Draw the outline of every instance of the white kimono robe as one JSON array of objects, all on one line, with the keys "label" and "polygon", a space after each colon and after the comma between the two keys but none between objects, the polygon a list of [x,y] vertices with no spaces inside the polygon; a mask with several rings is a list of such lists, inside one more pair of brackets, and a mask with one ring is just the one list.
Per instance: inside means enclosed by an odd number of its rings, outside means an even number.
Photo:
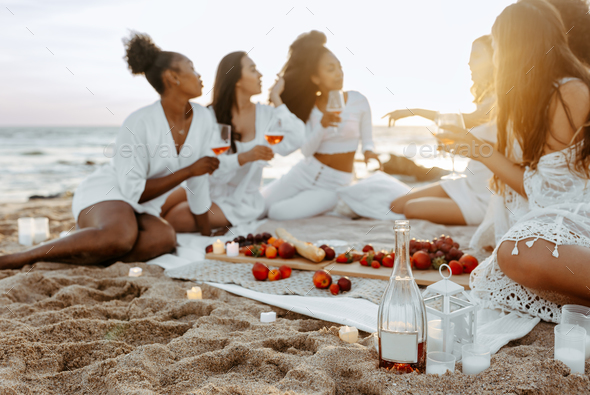
[{"label": "white kimono robe", "polygon": [[[149,201],[140,204],[139,199],[144,191],[147,180],[166,176],[188,166],[204,156],[212,155],[209,145],[213,131],[218,129],[210,111],[196,103],[191,103],[194,113],[185,143],[178,154],[161,102],[159,100],[151,105],[141,108],[133,113],[124,121],[118,134],[112,152],[105,149],[105,154],[112,158],[111,162],[102,166],[84,180],[78,187],[73,198],[72,209],[76,222],[81,211],[87,212],[94,205],[100,202],[118,200],[128,203],[138,213],[145,213],[158,216],[165,201],[171,190]],[[187,197],[191,211],[196,215],[206,213],[211,206],[209,191],[208,175],[190,178],[186,181]]]},{"label": "white kimono robe", "polygon": [[284,104],[276,108],[272,106],[256,103],[255,139],[247,142],[236,141],[237,153],[220,156],[220,168],[209,178],[210,184],[212,201],[218,205],[230,223],[235,226],[255,220],[264,213],[264,200],[260,192],[263,166],[256,162],[249,162],[241,167],[238,161],[238,154],[249,150],[258,145],[266,145],[265,132],[273,126],[277,119],[281,120],[282,128],[285,133],[283,140],[278,144],[272,146],[273,152],[285,156],[297,150],[304,143],[305,129],[305,124],[287,109]]}]

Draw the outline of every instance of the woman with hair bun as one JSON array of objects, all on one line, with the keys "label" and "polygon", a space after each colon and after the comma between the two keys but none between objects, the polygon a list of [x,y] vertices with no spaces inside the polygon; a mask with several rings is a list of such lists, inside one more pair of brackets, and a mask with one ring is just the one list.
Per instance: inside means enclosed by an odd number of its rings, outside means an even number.
[{"label": "woman with hair bun", "polygon": [[330,211],[336,206],[338,200],[337,189],[349,185],[353,179],[353,167],[355,155],[360,139],[365,160],[374,159],[378,160],[378,156],[373,151],[371,110],[367,98],[357,91],[344,92],[345,107],[340,114],[326,111],[329,91],[341,90],[343,86],[343,72],[340,62],[330,50],[325,47],[326,37],[322,32],[312,31],[299,36],[290,47],[289,58],[284,67],[282,73],[285,83],[281,98],[290,111],[306,123],[306,140],[300,149],[306,158],[301,161],[280,179],[273,182],[263,192],[268,217],[277,220],[287,220],[311,217]]},{"label": "woman with hair bun", "polygon": [[67,236],[23,252],[0,257],[0,269],[19,268],[42,260],[82,265],[109,264],[118,261],[129,262],[146,261],[174,250],[176,245],[176,235],[173,227],[160,217],[161,207],[172,190],[185,180],[192,214],[198,223],[202,234],[211,234],[208,216],[211,203],[209,196],[208,177],[220,164],[217,158],[203,156],[216,124],[208,110],[188,100],[202,95],[202,82],[190,59],[180,53],[163,51],[145,34],[135,33],[125,41],[127,61],[132,74],[143,74],[160,96],[158,101],[136,111],[126,118],[117,136],[111,163],[104,165],[83,181],[75,192],[72,207],[78,230]]}]

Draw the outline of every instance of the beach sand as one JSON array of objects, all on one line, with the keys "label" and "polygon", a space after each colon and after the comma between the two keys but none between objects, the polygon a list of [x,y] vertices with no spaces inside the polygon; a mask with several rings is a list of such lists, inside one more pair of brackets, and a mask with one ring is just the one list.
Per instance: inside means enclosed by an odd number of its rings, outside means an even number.
[{"label": "beach sand", "polygon": [[[564,364],[553,360],[553,324],[541,323],[527,336],[506,346],[493,356],[491,368],[476,377],[461,374],[459,363],[455,374],[448,373],[441,377],[428,375],[396,375],[377,369],[377,355],[368,339],[350,346],[337,338],[338,325],[289,312],[203,285],[203,300],[187,300],[185,291],[196,284],[165,277],[161,268],[144,264],[115,264],[107,268],[73,266],[54,263],[38,263],[32,267],[0,271],[0,394],[398,394],[502,393],[519,394],[575,394],[590,393],[590,361],[586,361],[586,375],[570,375]],[[50,218],[51,236],[56,237],[74,225],[70,210],[70,199],[59,198],[0,205],[0,254],[23,249],[17,244],[16,219],[22,216],[46,216]],[[278,314],[276,323],[264,324],[259,322],[260,312],[274,311]],[[138,278],[126,277],[131,266],[142,266],[145,275]]]}]

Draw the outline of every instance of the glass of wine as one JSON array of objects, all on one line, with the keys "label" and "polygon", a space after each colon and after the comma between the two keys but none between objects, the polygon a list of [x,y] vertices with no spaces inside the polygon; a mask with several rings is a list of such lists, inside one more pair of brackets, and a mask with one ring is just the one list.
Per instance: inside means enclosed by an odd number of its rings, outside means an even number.
[{"label": "glass of wine", "polygon": [[212,148],[211,148],[215,155],[219,156],[226,152],[230,149],[231,139],[231,125],[222,124],[218,124],[219,131],[219,135],[214,134]]},{"label": "glass of wine", "polygon": [[[438,113],[435,119],[435,123],[437,127],[436,135],[442,133],[446,130],[440,127],[443,125],[453,125],[465,129],[465,124],[461,113]],[[466,175],[455,171],[455,149],[451,149],[449,150],[452,162],[452,170],[451,174],[446,175],[440,178],[453,180],[467,177]],[[450,147],[455,141],[442,139],[441,143]]]},{"label": "glass of wine", "polygon": [[[284,136],[284,131],[281,119],[279,117],[272,125],[271,127],[267,129],[264,136],[266,141],[271,147],[279,143],[283,140]],[[260,165],[264,167],[270,167],[269,163],[265,161],[259,161]]]},{"label": "glass of wine", "polygon": [[[326,105],[326,111],[329,112],[334,113],[338,115],[344,110],[345,104],[344,95],[341,90],[333,90],[329,92],[328,97],[328,101]],[[337,127],[332,127],[334,135],[337,132]]]}]

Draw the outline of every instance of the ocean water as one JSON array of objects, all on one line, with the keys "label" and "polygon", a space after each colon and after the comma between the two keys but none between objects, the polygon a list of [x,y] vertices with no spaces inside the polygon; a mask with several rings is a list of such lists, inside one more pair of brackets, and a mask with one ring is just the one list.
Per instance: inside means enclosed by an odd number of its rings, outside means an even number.
[{"label": "ocean water", "polygon": [[[0,132],[0,202],[25,201],[32,195],[51,196],[69,191],[73,192],[81,181],[98,167],[110,160],[104,153],[105,146],[114,141],[119,127],[1,127]],[[427,167],[437,166],[450,169],[451,163],[448,157],[437,156],[425,157],[418,152],[421,146],[435,144],[435,139],[425,126],[404,126],[389,128],[375,125],[373,132],[376,151],[381,154],[381,160],[386,161],[391,153],[408,156],[417,163]],[[283,175],[304,156],[298,151],[286,157],[277,156],[271,163],[272,167],[264,169],[264,181],[268,182]],[[368,167],[363,163],[355,163],[356,176],[360,178],[367,176],[377,165]],[[459,157],[455,162],[457,170],[464,170],[467,161]],[[362,159],[362,155],[357,152],[357,159]]]}]

